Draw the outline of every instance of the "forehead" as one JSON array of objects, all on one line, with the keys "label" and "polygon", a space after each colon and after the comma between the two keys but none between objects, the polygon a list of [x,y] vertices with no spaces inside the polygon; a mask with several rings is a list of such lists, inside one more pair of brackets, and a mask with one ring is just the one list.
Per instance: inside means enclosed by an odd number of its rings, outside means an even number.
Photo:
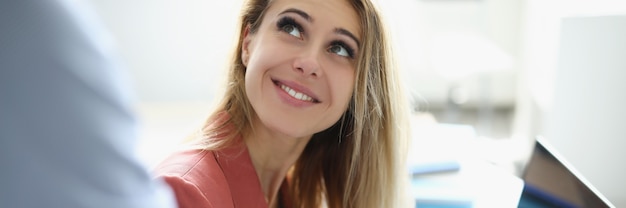
[{"label": "forehead", "polygon": [[313,24],[321,26],[326,26],[332,28],[344,28],[352,33],[360,39],[361,30],[359,18],[357,13],[350,3],[346,0],[273,0],[266,14],[268,16],[275,16],[288,9],[293,8],[301,10],[307,13],[313,21]]}]

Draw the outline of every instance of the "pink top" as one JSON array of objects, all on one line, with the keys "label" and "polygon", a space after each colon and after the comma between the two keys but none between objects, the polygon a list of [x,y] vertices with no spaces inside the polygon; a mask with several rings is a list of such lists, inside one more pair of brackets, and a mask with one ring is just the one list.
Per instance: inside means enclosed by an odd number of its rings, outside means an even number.
[{"label": "pink top", "polygon": [[[234,146],[217,151],[197,150],[189,150],[175,153],[158,165],[155,171],[157,176],[164,179],[171,187],[175,193],[180,208],[220,208],[225,207],[232,208],[236,207],[247,208],[267,208],[268,206],[257,175],[246,146],[241,140]],[[280,189],[281,204],[285,204],[286,195],[288,190],[288,184],[284,181]]]}]

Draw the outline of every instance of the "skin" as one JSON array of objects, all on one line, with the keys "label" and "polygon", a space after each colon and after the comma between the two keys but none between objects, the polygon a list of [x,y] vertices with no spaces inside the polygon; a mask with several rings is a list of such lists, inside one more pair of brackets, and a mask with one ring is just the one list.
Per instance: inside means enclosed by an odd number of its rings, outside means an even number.
[{"label": "skin", "polygon": [[[247,96],[256,113],[253,122],[255,129],[243,136],[249,151],[268,204],[274,208],[277,204],[277,192],[289,169],[300,155],[312,135],[328,128],[338,121],[347,108],[352,94],[355,76],[355,59],[349,56],[347,48],[351,48],[354,55],[358,54],[360,28],[357,14],[347,1],[323,0],[275,0],[265,14],[260,28],[254,33],[244,31],[244,41],[242,53],[243,64],[247,67],[245,82]],[[302,101],[292,97],[282,89],[283,84],[312,98],[306,101]],[[276,26],[283,17],[291,17],[303,30],[288,25],[280,28]],[[344,45],[336,45],[337,41],[342,41]]]}]

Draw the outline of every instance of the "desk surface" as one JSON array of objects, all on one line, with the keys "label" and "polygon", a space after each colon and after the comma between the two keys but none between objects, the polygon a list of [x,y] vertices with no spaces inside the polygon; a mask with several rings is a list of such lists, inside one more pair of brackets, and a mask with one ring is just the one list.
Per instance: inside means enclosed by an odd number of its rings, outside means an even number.
[{"label": "desk surface", "polygon": [[480,142],[472,128],[468,126],[443,124],[429,125],[413,126],[414,137],[409,156],[409,167],[414,170],[418,167],[427,167],[433,170],[443,167],[441,172],[415,174],[412,178],[412,193],[418,208],[429,208],[434,207],[443,208],[496,207],[518,207],[524,184],[522,180],[506,169],[491,163],[483,157],[485,147],[494,148],[493,144],[485,144]]},{"label": "desk surface", "polygon": [[412,177],[412,189],[414,198],[418,207],[517,207],[521,196],[524,184],[521,179],[497,167],[483,161],[469,158],[460,162],[460,167],[458,171],[418,175]]}]

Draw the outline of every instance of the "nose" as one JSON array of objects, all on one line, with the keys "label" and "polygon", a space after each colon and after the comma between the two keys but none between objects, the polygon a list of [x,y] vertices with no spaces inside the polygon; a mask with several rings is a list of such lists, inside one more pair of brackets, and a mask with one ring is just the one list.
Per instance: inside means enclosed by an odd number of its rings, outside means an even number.
[{"label": "nose", "polygon": [[296,57],[293,63],[293,69],[294,69],[301,73],[305,76],[310,76],[317,77],[321,75],[321,73],[319,61],[319,54],[315,52],[312,50],[308,50],[300,54],[300,56]]}]

